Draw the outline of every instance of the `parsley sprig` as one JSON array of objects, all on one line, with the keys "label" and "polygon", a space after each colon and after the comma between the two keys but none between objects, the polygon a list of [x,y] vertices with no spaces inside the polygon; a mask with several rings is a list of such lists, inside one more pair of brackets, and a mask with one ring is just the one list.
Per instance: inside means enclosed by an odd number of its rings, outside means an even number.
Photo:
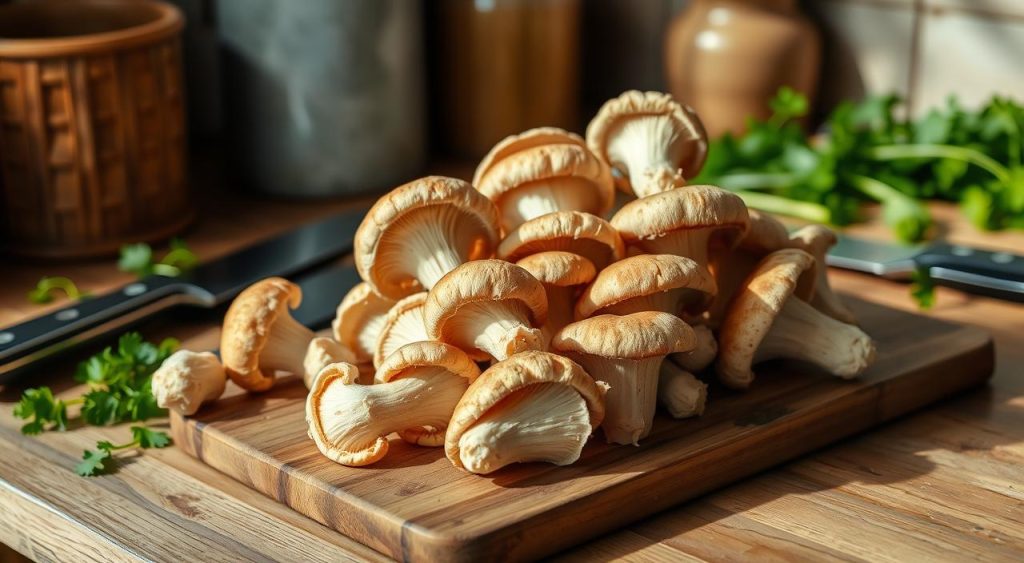
[{"label": "parsley sprig", "polygon": [[[81,405],[80,417],[87,424],[101,426],[125,422],[136,422],[166,415],[166,410],[158,406],[151,390],[152,375],[165,359],[179,347],[175,339],[166,339],[158,344],[146,342],[139,333],[129,332],[120,338],[116,347],[109,347],[78,365],[74,380],[88,385],[89,391],[80,397],[66,400],[57,398],[48,386],[26,390],[14,410],[14,416],[29,421],[20,428],[24,434],[38,434],[46,430],[65,430],[68,425],[68,406]],[[86,452],[82,466],[91,463],[100,470],[113,451],[133,447],[144,448],[165,446],[170,440],[165,433],[149,430],[144,427],[132,427],[134,442],[121,446],[111,446],[106,442],[97,443],[97,451]]]},{"label": "parsley sprig", "polygon": [[155,431],[143,426],[132,426],[130,429],[133,439],[132,441],[124,444],[116,445],[108,441],[98,441],[95,450],[84,450],[82,460],[75,468],[76,473],[81,476],[94,476],[105,473],[112,469],[114,452],[127,449],[163,448],[171,444],[170,440],[166,433]]},{"label": "parsley sprig", "polygon": [[140,243],[126,245],[121,248],[118,266],[120,270],[136,274],[139,278],[154,274],[170,277],[176,277],[195,267],[199,262],[198,258],[187,246],[183,240],[175,238],[170,241],[170,250],[159,261],[155,260],[152,248],[148,244]]}]

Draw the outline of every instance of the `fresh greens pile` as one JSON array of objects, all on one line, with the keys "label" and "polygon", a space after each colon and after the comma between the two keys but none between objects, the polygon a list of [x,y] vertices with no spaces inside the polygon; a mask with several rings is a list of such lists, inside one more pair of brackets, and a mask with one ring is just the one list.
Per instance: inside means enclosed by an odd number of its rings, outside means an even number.
[{"label": "fresh greens pile", "polygon": [[934,109],[916,122],[897,117],[900,99],[893,95],[870,98],[860,104],[841,103],[826,120],[825,134],[811,139],[795,121],[808,113],[807,98],[789,88],[782,88],[770,104],[774,114],[766,121],[750,120],[747,133],[737,138],[728,134],[712,142],[707,162],[694,183],[712,183],[736,191],[752,207],[817,222],[845,225],[859,220],[862,204],[873,201],[882,204],[882,218],[900,241],[913,242],[925,238],[932,219],[921,199],[940,199],[958,202],[971,223],[982,229],[1024,228],[1024,133],[1024,106],[997,96],[978,111],[966,111],[952,98],[943,109]]},{"label": "fresh greens pile", "polygon": [[[20,428],[24,434],[35,435],[47,430],[66,430],[68,423],[68,406],[81,405],[80,417],[88,424],[100,426],[126,422],[135,422],[167,415],[157,404],[150,385],[152,376],[161,363],[179,347],[175,339],[166,339],[157,345],[147,342],[138,333],[132,332],[121,336],[116,348],[106,348],[100,353],[79,364],[75,376],[76,381],[87,384],[90,390],[83,396],[68,400],[56,398],[49,387],[42,387],[26,390],[14,410],[14,416],[29,421]],[[111,467],[104,462],[111,460],[112,451],[130,448],[164,447],[171,442],[165,433],[138,426],[132,426],[133,442],[116,446],[104,441],[97,442],[97,451],[85,451],[82,462],[76,469],[81,475],[94,475]]]}]

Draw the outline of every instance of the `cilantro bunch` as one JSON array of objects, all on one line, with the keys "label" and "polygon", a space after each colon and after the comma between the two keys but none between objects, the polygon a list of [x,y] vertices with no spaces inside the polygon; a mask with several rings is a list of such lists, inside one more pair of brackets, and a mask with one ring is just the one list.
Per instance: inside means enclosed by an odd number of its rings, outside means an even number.
[{"label": "cilantro bunch", "polygon": [[747,133],[737,138],[728,134],[712,142],[706,165],[694,183],[714,183],[737,192],[753,207],[817,222],[845,225],[859,220],[862,204],[873,201],[882,204],[882,218],[900,241],[915,242],[925,237],[932,221],[922,199],[956,200],[973,223],[984,230],[1024,226],[1024,169],[1021,165],[1024,123],[1024,107],[998,96],[977,112],[967,112],[952,98],[945,108],[933,110],[917,122],[898,117],[901,101],[895,96],[873,97],[859,104],[841,103],[826,120],[824,135],[809,138],[796,121],[808,113],[807,99],[790,88],[782,88],[771,103],[773,115],[766,121],[749,120]]},{"label": "cilantro bunch", "polygon": [[[14,410],[14,416],[29,421],[20,428],[24,434],[38,434],[46,430],[65,430],[68,425],[68,406],[81,405],[80,417],[87,424],[101,426],[125,422],[136,422],[166,415],[166,410],[159,407],[151,390],[151,381],[154,371],[179,347],[175,339],[166,339],[158,344],[147,343],[138,333],[133,332],[122,335],[115,349],[109,347],[78,365],[74,379],[89,386],[89,391],[81,397],[67,400],[58,399],[47,386],[26,390]],[[113,451],[134,447],[142,448],[161,447],[169,443],[169,437],[164,433],[137,426],[132,428],[133,442],[116,447],[106,442],[98,442],[96,452],[85,451],[83,466],[89,461],[94,469],[89,475],[104,468],[103,461],[108,459]]]}]

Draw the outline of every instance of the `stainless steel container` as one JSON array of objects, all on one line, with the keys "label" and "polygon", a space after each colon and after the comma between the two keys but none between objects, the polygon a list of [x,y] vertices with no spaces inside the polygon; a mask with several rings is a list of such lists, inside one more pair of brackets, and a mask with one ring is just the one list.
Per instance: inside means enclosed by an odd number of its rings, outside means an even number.
[{"label": "stainless steel container", "polygon": [[392,187],[418,174],[425,163],[426,149],[421,3],[407,0],[303,0],[295,3],[276,0],[220,0],[217,5],[222,57],[224,102],[228,148],[237,173],[251,186],[270,194],[301,197],[360,193]]}]

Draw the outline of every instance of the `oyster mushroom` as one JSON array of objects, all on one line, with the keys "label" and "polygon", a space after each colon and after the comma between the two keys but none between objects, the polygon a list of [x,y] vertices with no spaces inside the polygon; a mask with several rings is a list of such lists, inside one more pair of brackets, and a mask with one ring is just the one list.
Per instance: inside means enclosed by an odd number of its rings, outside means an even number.
[{"label": "oyster mushroom", "polygon": [[380,330],[373,359],[374,366],[379,367],[385,358],[403,345],[415,342],[430,340],[423,321],[423,307],[427,297],[427,292],[420,292],[404,298],[395,304],[388,312],[383,326]]},{"label": "oyster mushroom", "polygon": [[381,197],[369,211],[357,231],[354,240],[354,259],[361,277],[381,295],[396,300],[419,291],[429,290],[440,278],[460,264],[491,256],[499,239],[497,210],[492,202],[466,182],[452,178],[429,176],[403,185]]},{"label": "oyster mushroom", "polygon": [[669,413],[674,418],[679,419],[702,415],[706,405],[707,391],[707,385],[696,378],[693,374],[677,365],[673,361],[665,360],[660,366],[658,386],[658,401]]},{"label": "oyster mushroom", "polygon": [[705,325],[693,325],[696,344],[694,349],[688,352],[671,354],[670,358],[683,369],[692,372],[698,372],[703,370],[713,363],[718,353],[718,343],[710,328]]},{"label": "oyster mushroom", "polygon": [[195,352],[183,349],[176,352],[167,358],[153,374],[151,381],[152,391],[159,407],[173,410],[183,415],[194,415],[203,403],[215,400],[223,394],[226,386],[226,375],[223,367],[215,354],[208,352]]},{"label": "oyster mushroom", "polygon": [[297,285],[281,278],[267,278],[248,287],[237,296],[228,309],[223,323],[220,346],[223,365],[228,376],[239,386],[250,391],[265,391],[273,386],[276,372],[281,371],[297,375],[304,374],[304,361],[308,345],[314,337],[313,332],[293,319],[288,309],[298,307],[302,299],[301,290]]},{"label": "oyster mushroom", "polygon": [[385,322],[387,313],[396,302],[374,292],[369,284],[362,282],[351,289],[342,300],[336,311],[336,316],[332,324],[334,338],[355,354],[355,363],[366,363],[372,360],[376,346],[376,341]]},{"label": "oyster mushroom", "polygon": [[355,364],[356,360],[354,353],[342,344],[329,337],[317,337],[310,340],[303,363],[303,380],[307,389],[311,387],[314,379],[323,368],[329,364],[340,362]]},{"label": "oyster mushroom", "polygon": [[857,323],[855,315],[844,305],[839,297],[833,291],[829,283],[827,272],[826,256],[828,249],[835,245],[837,241],[835,233],[830,229],[821,225],[809,225],[798,230],[791,235],[793,245],[809,253],[815,258],[817,275],[815,292],[810,302],[812,306],[829,316],[844,323],[853,324]]},{"label": "oyster mushroom", "polygon": [[423,311],[424,322],[430,339],[452,344],[462,349],[474,359],[483,361],[492,358],[501,361],[518,352],[543,349],[544,344],[542,334],[537,328],[545,323],[547,315],[547,298],[542,284],[523,268],[500,260],[479,260],[461,265],[440,280],[429,293]]},{"label": "oyster mushroom", "polygon": [[591,285],[587,287],[575,306],[575,319],[581,319],[600,314],[613,314],[620,315],[643,311],[661,311],[689,319],[699,316],[711,303],[717,291],[715,282],[709,271],[690,258],[663,254],[644,254],[626,258],[610,265],[599,273]]},{"label": "oyster mushroom", "polygon": [[695,346],[693,329],[676,316],[661,312],[640,312],[622,316],[600,315],[572,323],[555,335],[551,345],[553,351],[567,356],[581,364],[595,380],[606,382],[610,387],[606,397],[606,416],[602,426],[608,443],[635,444],[650,433],[655,413],[660,364],[668,353],[689,351]]},{"label": "oyster mushroom", "polygon": [[496,204],[500,212],[502,229],[507,233],[526,221],[554,211],[582,211],[599,215],[607,214],[614,202],[614,187],[610,169],[587,148],[585,143],[579,136],[557,128],[546,127],[530,130],[518,135],[509,136],[497,144],[480,163],[474,176],[473,185]]},{"label": "oyster mushroom", "polygon": [[[787,358],[805,361],[816,365],[841,378],[852,378],[864,371],[874,360],[875,348],[871,338],[857,327],[836,320],[818,311],[798,295],[803,287],[813,288],[815,262],[812,256],[798,249],[785,249],[771,253],[760,262],[731,302],[719,332],[719,351],[716,370],[723,383],[737,389],[747,389],[755,377],[751,365],[773,358]],[[809,279],[810,283],[801,283],[801,278]],[[813,294],[803,289],[805,295]]]},{"label": "oyster mushroom", "polygon": [[678,103],[668,94],[656,92],[640,92],[633,89],[605,103],[588,126],[586,134],[587,142],[592,151],[619,173],[617,184],[621,190],[641,198],[684,185],[686,178],[694,178],[699,172],[707,156],[708,144],[707,135],[697,114],[689,107]]},{"label": "oyster mushroom", "polygon": [[598,270],[622,258],[624,254],[623,241],[614,228],[605,220],[592,214],[573,211],[561,211],[544,215],[523,223],[507,235],[498,247],[498,258],[514,262],[535,253],[556,250],[574,253],[589,259]]},{"label": "oyster mushroom", "polygon": [[446,434],[445,447],[447,457],[455,466],[477,474],[488,474],[512,463],[523,462],[544,462],[567,466],[577,460],[587,439],[603,419],[605,386],[594,381],[578,364],[564,357],[542,351],[529,351],[511,357],[490,367],[473,382],[456,407]]},{"label": "oyster mushroom", "polygon": [[709,266],[709,256],[733,247],[748,229],[748,212],[741,198],[730,192],[708,185],[696,185],[680,189],[663,192],[629,202],[612,217],[611,224],[619,232],[625,243],[643,253],[656,254],[672,254],[691,258],[704,268]]},{"label": "oyster mushroom", "polygon": [[309,434],[323,455],[336,462],[348,466],[362,466],[371,464],[386,456],[389,446],[387,436],[393,432],[420,431],[428,427],[435,445],[443,445],[443,433],[459,400],[471,381],[479,374],[479,368],[463,353],[454,347],[435,342],[421,342],[404,346],[387,359],[378,372],[381,383],[360,386],[358,368],[348,363],[336,363],[327,365],[315,379],[306,400],[306,419]]},{"label": "oyster mushroom", "polygon": [[546,291],[548,306],[548,319],[541,329],[545,345],[550,342],[551,337],[560,329],[574,320],[573,309],[580,289],[593,280],[597,272],[593,264],[585,258],[576,254],[560,251],[549,251],[531,255],[518,261],[517,265],[525,269],[542,283]]}]

